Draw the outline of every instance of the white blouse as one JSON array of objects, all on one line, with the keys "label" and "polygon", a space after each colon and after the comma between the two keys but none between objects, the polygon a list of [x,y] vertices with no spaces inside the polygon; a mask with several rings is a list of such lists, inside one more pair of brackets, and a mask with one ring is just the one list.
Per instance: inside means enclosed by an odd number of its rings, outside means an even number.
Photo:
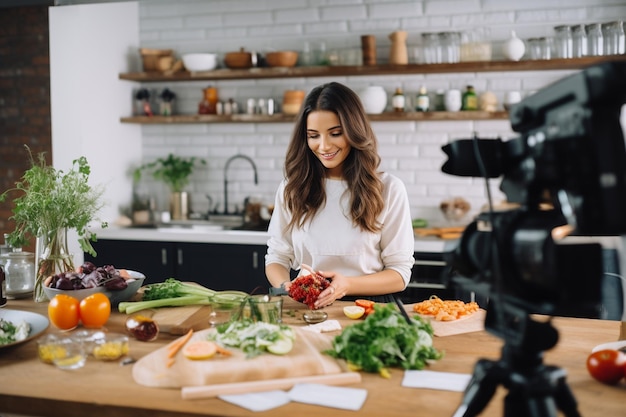
[{"label": "white blouse", "polygon": [[301,228],[295,228],[289,233],[284,232],[291,218],[284,200],[285,179],[280,185],[276,194],[275,207],[268,229],[270,235],[265,261],[266,265],[277,263],[288,269],[298,270],[303,263],[312,266],[315,270],[335,271],[347,276],[355,276],[372,274],[387,269],[395,270],[403,277],[406,286],[409,282],[414,259],[414,240],[408,196],[403,182],[392,174],[382,173],[384,208],[378,219],[383,228],[377,233],[365,232],[354,225],[349,215],[349,195],[346,181],[340,180],[326,179],[326,206]]}]

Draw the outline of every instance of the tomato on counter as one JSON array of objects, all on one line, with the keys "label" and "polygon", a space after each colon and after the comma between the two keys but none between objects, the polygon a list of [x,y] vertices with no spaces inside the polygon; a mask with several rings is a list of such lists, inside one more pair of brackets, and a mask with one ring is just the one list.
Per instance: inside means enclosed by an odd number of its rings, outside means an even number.
[{"label": "tomato on counter", "polygon": [[603,383],[613,385],[618,383],[626,374],[626,354],[622,353],[621,351],[609,349],[605,349],[591,353],[587,360],[587,368],[591,376],[595,379]]},{"label": "tomato on counter", "polygon": [[109,299],[104,293],[95,293],[86,297],[80,301],[79,308],[80,319],[84,327],[91,328],[101,328],[108,320],[111,313],[111,304]]},{"label": "tomato on counter", "polygon": [[71,330],[77,327],[80,319],[79,312],[79,300],[69,295],[62,294],[58,294],[51,299],[48,305],[48,316],[53,325],[62,330]]}]

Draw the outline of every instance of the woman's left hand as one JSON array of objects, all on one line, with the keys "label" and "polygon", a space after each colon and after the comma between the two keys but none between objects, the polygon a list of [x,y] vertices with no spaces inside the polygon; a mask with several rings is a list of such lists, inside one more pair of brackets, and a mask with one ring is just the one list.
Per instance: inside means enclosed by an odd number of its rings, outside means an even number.
[{"label": "woman's left hand", "polygon": [[347,290],[348,283],[346,277],[339,273],[318,271],[319,274],[328,279],[331,280],[331,284],[324,290],[320,294],[315,304],[315,308],[322,308],[332,304],[336,300],[340,299],[346,295],[348,291]]}]

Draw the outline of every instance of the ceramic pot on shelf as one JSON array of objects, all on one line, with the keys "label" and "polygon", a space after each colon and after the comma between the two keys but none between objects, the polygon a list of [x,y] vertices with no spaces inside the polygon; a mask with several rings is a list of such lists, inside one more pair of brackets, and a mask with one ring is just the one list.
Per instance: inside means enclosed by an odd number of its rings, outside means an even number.
[{"label": "ceramic pot on shelf", "polygon": [[366,113],[369,114],[378,114],[382,113],[385,109],[387,104],[388,99],[387,94],[382,86],[369,86],[362,90],[358,94],[360,98]]},{"label": "ceramic pot on shelf", "polygon": [[504,43],[502,52],[507,59],[513,61],[518,61],[522,58],[524,54],[526,49],[523,40],[519,39],[516,34],[515,31],[511,31],[511,37]]}]

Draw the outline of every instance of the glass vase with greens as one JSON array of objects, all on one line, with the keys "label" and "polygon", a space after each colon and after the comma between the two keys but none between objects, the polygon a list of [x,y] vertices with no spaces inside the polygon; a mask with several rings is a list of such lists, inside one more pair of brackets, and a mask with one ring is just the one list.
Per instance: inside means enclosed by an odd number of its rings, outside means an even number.
[{"label": "glass vase with greens", "polygon": [[[18,194],[13,200],[13,214],[9,219],[15,221],[15,230],[8,235],[8,242],[15,247],[26,246],[32,237],[36,239],[36,281],[34,295],[35,301],[45,301],[46,297],[43,291],[44,280],[50,275],[75,270],[73,259],[68,247],[67,234],[68,230],[75,230],[78,235],[78,243],[83,251],[95,256],[96,254],[91,242],[96,240],[96,235],[88,228],[104,204],[101,199],[104,190],[100,187],[89,186],[90,167],[86,158],[82,156],[72,161],[72,168],[66,172],[54,168],[46,163],[45,154],[41,153],[35,158],[27,147],[31,165],[14,187],[0,195],[0,201],[4,201],[13,193]],[[106,227],[107,223],[102,222],[100,227]]]}]

